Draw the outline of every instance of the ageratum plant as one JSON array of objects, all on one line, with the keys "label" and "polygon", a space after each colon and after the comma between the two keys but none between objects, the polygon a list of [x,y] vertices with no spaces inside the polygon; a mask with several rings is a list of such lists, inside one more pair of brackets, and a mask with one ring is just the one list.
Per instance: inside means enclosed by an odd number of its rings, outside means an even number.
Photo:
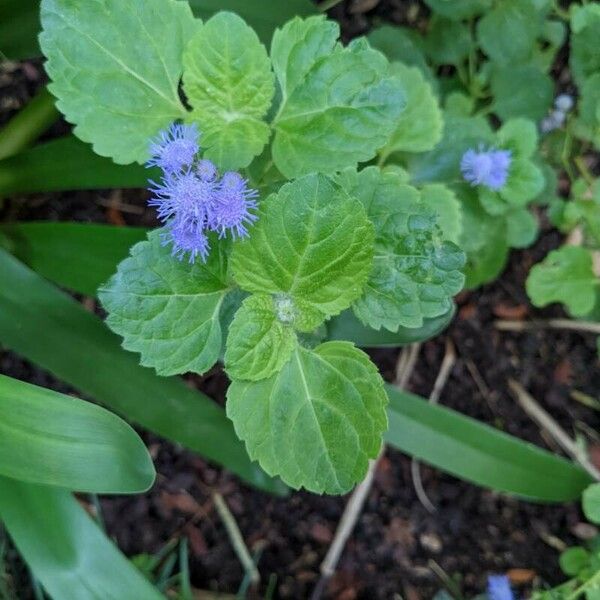
[{"label": "ageratum plant", "polygon": [[[404,130],[413,128],[410,77],[422,84],[418,75],[390,62],[363,38],[342,46],[338,26],[322,17],[296,18],[275,32],[269,53],[242,18],[224,11],[203,22],[194,18],[187,3],[168,0],[122,3],[111,1],[80,3],[43,0],[41,42],[58,105],[80,138],[93,144],[95,151],[120,163],[141,162],[151,166],[150,201],[163,225],[134,247],[99,293],[111,329],[122,336],[125,349],[138,353],[142,364],[165,376],[190,372],[204,374],[221,360],[231,381],[227,396],[227,412],[252,459],[290,485],[321,493],[344,493],[365,476],[369,460],[377,456],[387,424],[384,382],[367,354],[331,331],[340,322],[391,332],[421,328],[431,320],[452,315],[452,297],[463,288],[465,258],[438,208],[455,200],[443,186],[418,188],[408,184],[400,168],[384,169],[382,157],[402,147],[414,148]],[[433,146],[438,132],[426,130],[414,144],[415,151]],[[114,67],[123,55],[135,62],[137,69]],[[145,44],[121,45],[133,35]]]}]

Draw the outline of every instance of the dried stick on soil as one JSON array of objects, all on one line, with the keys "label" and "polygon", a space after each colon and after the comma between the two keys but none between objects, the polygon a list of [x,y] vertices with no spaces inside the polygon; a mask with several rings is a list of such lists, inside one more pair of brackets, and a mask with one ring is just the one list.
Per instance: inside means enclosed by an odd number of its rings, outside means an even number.
[{"label": "dried stick on soil", "polygon": [[[445,350],[445,354],[428,401],[433,404],[437,403],[452,370],[456,362],[456,352],[453,344],[450,338],[446,338]],[[418,498],[423,505],[430,513],[434,513],[437,509],[428,497],[423,486],[421,477],[420,464],[417,459],[412,458],[411,465],[411,473],[414,487]]]},{"label": "dried stick on soil", "polygon": [[549,433],[552,437],[564,450],[569,455],[577,462],[596,480],[600,482],[600,472],[590,461],[585,450],[579,447],[575,442],[553,418],[539,404],[520,384],[510,378],[508,384],[515,397],[521,406],[533,420],[537,422],[539,426]]},{"label": "dried stick on soil", "polygon": [[216,510],[222,520],[234,550],[245,572],[249,577],[253,584],[258,584],[260,580],[260,575],[244,541],[236,521],[225,502],[221,494],[213,491],[212,496]]},{"label": "dried stick on soil", "polygon": [[581,321],[566,319],[551,319],[547,320],[518,321],[508,320],[497,320],[494,324],[497,329],[504,331],[509,331],[520,332],[541,329],[550,329],[567,330],[600,334],[600,323]]},{"label": "dried stick on soil", "polygon": [[[382,445],[381,451],[375,460],[370,461],[369,467],[366,477],[354,490],[345,509],[328,552],[320,567],[321,576],[311,596],[311,600],[319,600],[322,596],[329,578],[334,574],[341,555],[360,515],[362,508],[370,490],[378,463],[385,451],[385,445]],[[421,345],[419,342],[403,348],[396,367],[395,385],[402,389],[406,386],[414,369]]]}]

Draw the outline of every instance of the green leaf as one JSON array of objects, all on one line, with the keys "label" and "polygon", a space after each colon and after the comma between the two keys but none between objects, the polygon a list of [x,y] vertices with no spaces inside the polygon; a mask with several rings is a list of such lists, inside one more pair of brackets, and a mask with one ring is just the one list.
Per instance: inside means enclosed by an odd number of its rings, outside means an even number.
[{"label": "green leaf", "polygon": [[[374,166],[357,173],[352,170],[346,170],[337,178],[348,194],[357,196],[364,205],[368,215],[375,226],[375,255],[372,269],[363,296],[356,301],[353,307],[356,315],[365,324],[374,329],[384,327],[394,333],[400,327],[422,327],[425,318],[433,318],[448,312],[452,305],[452,296],[462,289],[464,278],[460,271],[464,264],[464,255],[454,243],[444,241],[444,233],[437,227],[435,214],[421,202],[419,193],[415,188],[402,184],[398,176],[392,173],[383,173]],[[431,196],[431,189],[425,194]]]},{"label": "green leaf", "polygon": [[71,494],[63,490],[1,478],[0,483],[0,517],[19,551],[37,579],[52,598],[64,600],[90,600],[116,598],[142,598],[146,600],[164,600],[163,596],[148,581],[119,551]]},{"label": "green leaf", "polygon": [[454,188],[461,203],[463,219],[463,229],[460,246],[465,252],[467,256],[465,272],[466,278],[465,286],[470,289],[477,287],[492,280],[504,269],[508,256],[507,233],[506,220],[491,216],[481,207],[476,190],[465,184],[460,184]]},{"label": "green leaf", "polygon": [[580,90],[581,96],[578,108],[579,117],[577,121],[577,135],[583,139],[593,142],[596,148],[600,149],[600,73],[596,73],[587,79],[583,84]]},{"label": "green leaf", "polygon": [[582,506],[585,516],[590,522],[598,524],[600,523],[600,484],[596,483],[591,485],[583,492],[582,501]]},{"label": "green leaf", "polygon": [[500,146],[505,149],[511,150],[513,155],[523,159],[531,158],[537,148],[538,140],[538,135],[535,123],[527,119],[521,118],[515,118],[507,121],[501,126],[497,133],[498,141]]},{"label": "green leaf", "polygon": [[477,38],[482,49],[493,61],[501,65],[510,66],[526,61],[531,55],[537,37],[540,33],[543,21],[532,0],[504,0],[487,12],[477,25]]},{"label": "green leaf", "polygon": [[523,65],[519,66],[510,66],[493,69],[491,80],[491,87],[494,98],[493,110],[503,120],[515,117],[523,117],[537,122],[543,118],[551,107],[554,94],[554,87],[552,79],[542,71],[533,65]]},{"label": "green leaf", "polygon": [[7,249],[37,272],[59,285],[89,296],[95,296],[98,287],[110,278],[120,261],[126,258],[132,245],[145,239],[147,230],[139,227],[121,227],[84,223],[58,223],[46,222],[9,223],[0,225],[0,234],[5,236]]},{"label": "green leaf", "polygon": [[117,165],[110,160],[95,153],[90,145],[83,143],[73,136],[66,136],[36,146],[23,152],[0,161],[0,198],[33,193],[70,190],[106,188],[142,188],[147,186],[148,178],[153,176],[153,171],[136,164],[127,166]]},{"label": "green leaf", "polygon": [[51,485],[78,491],[101,493],[128,493],[145,491],[152,485],[155,475],[154,467],[145,446],[134,430],[117,416],[93,404],[0,375],[0,474],[27,482]]},{"label": "green leaf", "polygon": [[189,372],[204,373],[218,360],[221,348],[220,307],[229,289],[226,280],[226,262],[224,246],[213,237],[212,248],[206,263],[197,260],[194,264],[177,260],[162,242],[160,229],[148,234],[148,241],[139,242],[131,249],[130,256],[119,265],[117,272],[106,285],[99,290],[99,298],[108,313],[106,322],[111,329],[123,337],[123,347],[127,350],[141,353],[141,365],[155,368],[159,375],[170,375]]},{"label": "green leaf", "polygon": [[385,438],[390,445],[416,458],[451,474],[476,484],[534,500],[550,502],[562,502],[578,499],[582,491],[590,482],[590,477],[583,469],[564,459],[448,408],[431,404],[425,400],[389,385],[385,385],[390,403],[388,410],[389,428]]},{"label": "green leaf", "polygon": [[[388,62],[382,54],[370,48],[365,40],[356,40],[345,48],[335,42],[331,25],[321,18],[315,17],[302,21],[295,19],[275,33],[271,56],[282,93],[280,105],[273,123],[275,134],[272,151],[275,164],[286,177],[293,178],[315,171],[329,173],[373,158],[377,150],[386,143],[394,124],[405,106],[405,95],[401,83],[388,75]],[[303,34],[311,41],[306,49]]]},{"label": "green leaf", "polygon": [[561,248],[550,252],[542,262],[534,266],[531,270],[526,283],[527,293],[535,306],[542,307],[554,302],[560,302],[566,305],[573,316],[580,317],[584,316],[592,310],[596,302],[599,279],[594,273],[590,251],[584,248],[575,246],[565,246]]},{"label": "green leaf", "polygon": [[288,314],[285,309],[291,303],[265,295],[254,295],[245,299],[230,325],[225,356],[225,367],[230,378],[255,381],[269,377],[280,370],[287,361],[298,344],[296,334],[287,319],[293,320],[293,315]]},{"label": "green leaf", "polygon": [[572,5],[571,10],[571,30],[569,64],[575,80],[578,86],[582,86],[586,80],[600,70],[600,57],[598,51],[598,41],[600,34],[600,7],[596,2],[584,6]]},{"label": "green leaf", "polygon": [[68,121],[76,125],[74,132],[82,140],[93,144],[96,154],[112,157],[119,165],[148,159],[149,139],[173,121],[184,116],[186,112],[179,99],[178,84],[182,69],[183,48],[197,26],[187,3],[170,0],[133,0],[124,3],[117,0],[106,0],[102,2],[75,2],[71,0],[42,0],[41,15],[43,30],[39,41],[47,60],[45,67],[52,81],[48,89],[58,98],[57,105]]},{"label": "green leaf", "polygon": [[384,157],[393,152],[402,151],[414,153],[432,150],[441,139],[443,126],[442,114],[437,100],[431,87],[417,68],[409,67],[399,63],[391,63],[390,72],[401,81],[406,93],[406,108],[396,121],[394,132],[385,146],[380,152]]},{"label": "green leaf", "polygon": [[501,189],[499,193],[503,200],[512,205],[519,206],[523,206],[538,196],[545,186],[545,180],[542,171],[531,161],[526,159],[516,158],[512,160],[509,170],[508,178],[505,185]]},{"label": "green leaf", "polygon": [[432,210],[437,215],[437,223],[441,230],[444,240],[451,241],[459,246],[463,227],[462,223],[463,219],[460,202],[452,190],[441,184],[431,184],[423,186],[421,190],[421,202]]},{"label": "green leaf", "polygon": [[0,5],[0,54],[4,59],[17,60],[39,56],[39,47],[37,37],[40,29],[39,12],[39,0],[4,0]]},{"label": "green leaf", "polygon": [[399,327],[397,332],[393,332],[383,329],[379,331],[367,327],[360,322],[350,309],[327,322],[327,339],[349,341],[360,347],[396,347],[427,340],[437,336],[449,325],[455,315],[455,306],[445,314],[431,319],[425,319],[422,328],[411,328]]},{"label": "green leaf", "polygon": [[213,160],[221,170],[233,170],[248,166],[253,158],[261,153],[270,135],[270,128],[263,120],[271,104],[274,93],[274,82],[269,59],[266,50],[253,30],[236,13],[220,12],[200,27],[187,46],[183,60],[183,88],[193,110],[189,118],[198,122],[202,135],[201,139],[205,157]]},{"label": "green leaf", "polygon": [[381,446],[381,436],[387,425],[385,412],[386,398],[381,377],[367,355],[346,342],[328,342],[312,350],[297,348],[281,371],[270,378],[257,382],[234,381],[228,390],[227,414],[233,421],[238,436],[245,441],[250,458],[257,460],[268,473],[279,475],[287,483],[295,488],[303,487],[317,493],[341,494],[346,492],[366,475],[369,459],[376,457]]},{"label": "green leaf", "polygon": [[530,211],[525,208],[518,208],[506,212],[507,236],[507,241],[510,246],[514,248],[525,248],[531,245],[536,239],[539,229],[539,225],[537,219]]},{"label": "green leaf", "polygon": [[432,70],[429,66],[423,50],[423,39],[414,29],[389,25],[384,25],[368,33],[368,39],[372,47],[383,53],[390,61],[402,63],[407,66],[417,67],[435,92],[437,90],[437,80]]},{"label": "green leaf", "polygon": [[[67,295],[0,249],[0,332],[0,343],[102,404],[155,433],[182,445],[229,469],[251,484],[271,492],[282,493],[281,483],[272,480],[250,462],[243,445],[239,441],[223,410],[205,395],[191,389],[180,379],[159,377],[150,370],[140,366],[137,356],[120,348],[119,338],[110,332],[101,320]],[[94,248],[88,246],[82,248],[77,260],[85,261]]]},{"label": "green leaf", "polygon": [[473,44],[471,33],[469,29],[465,24],[438,16],[434,16],[430,21],[426,39],[425,40],[425,50],[435,65],[460,65],[468,56]]},{"label": "green leaf", "polygon": [[559,563],[561,569],[565,575],[575,577],[579,575],[589,564],[590,560],[590,554],[585,548],[578,546],[573,546],[575,547],[568,548],[560,554]]},{"label": "green leaf", "polygon": [[261,203],[259,218],[249,238],[235,242],[231,258],[231,267],[235,280],[244,290],[257,293],[284,294],[280,299],[290,299],[295,329],[312,330],[327,317],[338,313],[349,306],[361,293],[370,269],[373,255],[373,230],[359,202],[343,193],[331,180],[322,175],[312,174],[285,185]]},{"label": "green leaf", "polygon": [[425,3],[435,12],[450,19],[457,20],[470,18],[484,13],[492,4],[492,0],[425,0]]}]

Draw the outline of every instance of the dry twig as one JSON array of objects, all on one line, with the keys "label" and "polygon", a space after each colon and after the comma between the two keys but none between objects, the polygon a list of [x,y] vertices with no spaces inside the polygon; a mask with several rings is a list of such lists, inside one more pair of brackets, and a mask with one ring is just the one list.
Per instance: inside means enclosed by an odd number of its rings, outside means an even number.
[{"label": "dry twig", "polygon": [[494,324],[498,330],[505,331],[521,332],[539,329],[550,329],[567,330],[600,334],[600,323],[581,321],[566,319],[550,319],[548,320],[516,321],[510,320],[497,320]]}]

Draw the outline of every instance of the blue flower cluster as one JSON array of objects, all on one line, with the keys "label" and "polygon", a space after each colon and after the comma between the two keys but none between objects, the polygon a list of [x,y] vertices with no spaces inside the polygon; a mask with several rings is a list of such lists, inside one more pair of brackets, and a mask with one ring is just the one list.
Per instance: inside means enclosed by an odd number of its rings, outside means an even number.
[{"label": "blue flower cluster", "polygon": [[164,171],[160,183],[151,182],[150,190],[152,194],[149,205],[157,208],[158,218],[166,224],[164,244],[172,244],[174,256],[181,260],[187,255],[191,264],[199,257],[205,263],[210,250],[207,232],[215,230],[222,238],[228,233],[233,237],[246,237],[248,233],[247,226],[258,220],[253,211],[257,208],[257,191],[249,188],[246,180],[238,172],[225,172],[220,179],[215,165],[209,160],[198,158],[200,133],[195,125],[174,124],[160,133],[150,146],[151,159],[147,162],[147,166],[158,166]]},{"label": "blue flower cluster", "polygon": [[508,150],[484,150],[480,147],[479,151],[470,149],[465,152],[462,158],[460,166],[464,179],[474,186],[479,185],[483,185],[496,192],[503,187],[507,181],[509,168],[512,161],[512,153]]}]

